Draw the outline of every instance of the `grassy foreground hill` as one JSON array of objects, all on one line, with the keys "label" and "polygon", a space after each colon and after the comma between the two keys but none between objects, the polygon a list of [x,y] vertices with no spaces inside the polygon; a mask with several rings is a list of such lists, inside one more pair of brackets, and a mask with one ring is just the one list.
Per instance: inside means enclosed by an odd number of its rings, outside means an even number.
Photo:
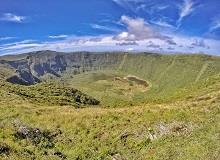
[{"label": "grassy foreground hill", "polygon": [[[206,55],[169,55],[143,54],[137,55],[120,53],[92,54],[84,53],[70,54],[66,55],[62,53],[38,53],[30,56],[25,54],[18,57],[11,56],[1,58],[1,62],[4,69],[0,83],[0,159],[40,159],[72,159],[99,159],[120,160],[141,159],[163,160],[177,159],[181,160],[190,159],[208,159],[212,160],[220,159],[220,74],[220,58]],[[10,77],[16,75],[22,81],[28,81],[27,77],[22,74],[24,72],[44,82],[28,86],[13,84],[5,81]],[[72,91],[82,96],[84,100],[88,98],[94,101],[99,100],[100,104],[96,106],[77,102]],[[55,58],[57,54],[60,58]]]}]

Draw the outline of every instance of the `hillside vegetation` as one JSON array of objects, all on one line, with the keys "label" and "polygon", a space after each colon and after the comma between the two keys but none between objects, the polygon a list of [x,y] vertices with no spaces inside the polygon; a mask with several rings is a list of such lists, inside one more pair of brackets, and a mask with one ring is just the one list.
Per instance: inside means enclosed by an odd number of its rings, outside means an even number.
[{"label": "hillside vegetation", "polygon": [[[30,53],[17,56],[5,56],[0,59],[0,64],[6,66],[10,66],[10,72],[4,76],[7,81],[24,85],[29,85],[38,83],[44,81],[53,80],[60,81],[67,86],[71,86],[80,90],[83,90],[87,94],[103,100],[103,105],[113,107],[127,105],[140,102],[161,102],[172,101],[178,97],[185,97],[184,90],[189,89],[191,86],[198,85],[203,81],[210,77],[220,73],[220,58],[218,57],[206,55],[183,55],[179,54],[175,55],[165,55],[145,53],[141,54],[117,53],[89,53],[85,52],[73,53],[61,53],[49,51],[40,51],[38,52]],[[115,78],[119,77],[123,78],[129,75],[135,76],[146,81],[149,85],[147,89],[141,89],[130,84],[130,89],[126,82],[118,88],[115,84]],[[110,96],[112,102],[108,102]],[[129,95],[127,100],[127,95]]]},{"label": "hillside vegetation", "polygon": [[65,87],[60,84],[54,83],[53,82],[49,83],[41,83],[34,86],[27,87],[23,87],[7,83],[0,81],[0,84],[1,90],[6,90],[8,94],[6,95],[11,96],[17,96],[21,99],[25,101],[30,101],[28,102],[46,105],[60,105],[62,106],[67,105],[71,105],[76,107],[80,107],[80,104],[89,105],[97,105],[101,102],[87,95],[76,89]]},{"label": "hillside vegetation", "polygon": [[[150,159],[155,160],[208,160],[220,159],[220,61],[219,57],[204,55],[169,55],[147,54],[107,53],[72,53],[66,54],[47,51],[14,56],[0,57],[0,64],[2,65],[0,85],[0,159],[27,160],[32,159],[41,160],[72,159],[81,160],[88,159],[131,160],[135,159],[140,160]],[[7,82],[11,77],[16,77],[18,84]],[[33,77],[38,78],[40,83],[33,81]]]}]

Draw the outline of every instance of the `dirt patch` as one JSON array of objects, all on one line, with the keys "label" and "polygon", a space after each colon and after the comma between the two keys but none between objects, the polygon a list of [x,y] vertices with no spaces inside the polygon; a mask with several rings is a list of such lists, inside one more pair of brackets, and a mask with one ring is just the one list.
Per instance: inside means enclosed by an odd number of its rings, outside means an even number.
[{"label": "dirt patch", "polygon": [[129,75],[125,77],[114,77],[114,83],[115,81],[117,86],[118,85],[120,87],[125,87],[130,91],[146,92],[149,89],[150,85],[147,81],[136,76],[130,75]]},{"label": "dirt patch", "polygon": [[181,122],[173,122],[168,124],[164,123],[161,123],[156,126],[156,130],[158,138],[159,137],[161,137],[169,135],[188,135],[193,131],[194,127],[192,124],[188,124]]},{"label": "dirt patch", "polygon": [[144,80],[139,78],[139,77],[131,75],[129,75],[123,78],[131,82],[133,82],[138,85],[145,86],[143,87],[148,87],[149,86],[148,82]]},{"label": "dirt patch", "polygon": [[[109,96],[116,97],[116,99],[123,99],[123,101],[132,101],[135,96],[137,95],[141,95],[141,96],[150,89],[151,85],[151,84],[147,82],[147,81],[137,77],[136,76],[128,75],[122,76],[124,75],[118,75],[114,74],[109,78],[96,81],[92,83],[92,86],[89,84],[91,87],[94,87],[94,90],[98,92],[102,92],[102,95],[101,93],[97,93],[97,94],[101,94],[101,99],[104,97],[103,94],[104,93]],[[89,89],[89,87],[88,86],[84,87]]]},{"label": "dirt patch", "polygon": [[171,136],[171,135],[176,136],[186,136],[191,134],[195,126],[194,125],[190,123],[178,122],[175,121],[171,123],[164,123],[162,122],[158,124],[153,128],[148,128],[148,138],[152,141],[162,137]]}]

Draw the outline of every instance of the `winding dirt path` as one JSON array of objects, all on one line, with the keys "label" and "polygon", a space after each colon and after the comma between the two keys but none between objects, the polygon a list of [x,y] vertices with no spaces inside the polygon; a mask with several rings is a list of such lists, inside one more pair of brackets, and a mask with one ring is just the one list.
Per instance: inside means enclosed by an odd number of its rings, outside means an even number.
[{"label": "winding dirt path", "polygon": [[201,69],[196,78],[195,82],[198,82],[200,79],[202,75],[203,75],[207,68],[209,64],[209,62],[208,62],[204,64]]}]

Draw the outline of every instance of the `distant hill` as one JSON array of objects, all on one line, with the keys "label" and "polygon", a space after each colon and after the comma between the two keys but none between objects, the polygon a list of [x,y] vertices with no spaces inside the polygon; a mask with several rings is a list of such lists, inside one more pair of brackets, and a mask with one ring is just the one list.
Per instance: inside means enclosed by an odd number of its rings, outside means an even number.
[{"label": "distant hill", "polygon": [[148,97],[160,97],[166,95],[173,95],[181,89],[189,87],[192,85],[198,84],[202,81],[210,77],[220,73],[220,57],[208,55],[192,54],[181,54],[169,55],[146,53],[139,53],[135,54],[127,53],[91,53],[87,52],[65,53],[50,51],[39,51],[18,55],[13,55],[0,57],[0,62],[1,68],[0,74],[2,79],[6,79],[8,82],[25,85],[31,85],[50,79],[61,79],[66,82],[80,74],[84,73],[101,72],[111,71],[117,74],[129,75],[129,74],[140,77],[140,78],[145,80],[152,84],[151,88],[148,92]]},{"label": "distant hill", "polygon": [[[141,77],[157,82],[164,81],[169,74],[173,74],[176,76],[171,76],[172,80],[177,80],[179,76],[179,78],[184,78],[188,79],[189,77],[185,77],[183,76],[191,74],[190,79],[197,81],[204,78],[208,75],[212,75],[218,73],[219,67],[220,57],[218,57],[207,55],[168,55],[144,53],[137,54],[121,53],[91,53],[87,52],[69,53],[63,53],[51,51],[39,51],[30,53],[18,55],[13,55],[0,57],[0,64],[6,68],[17,71],[14,73],[20,81],[17,83],[23,83],[29,85],[36,83],[41,79],[41,77],[47,74],[50,74],[56,77],[62,76],[62,73],[71,71],[71,73],[77,74],[91,71],[104,70],[118,70],[129,73],[132,73],[136,75],[141,75]],[[13,82],[13,78],[8,80]],[[213,72],[209,72],[211,68]]]}]

